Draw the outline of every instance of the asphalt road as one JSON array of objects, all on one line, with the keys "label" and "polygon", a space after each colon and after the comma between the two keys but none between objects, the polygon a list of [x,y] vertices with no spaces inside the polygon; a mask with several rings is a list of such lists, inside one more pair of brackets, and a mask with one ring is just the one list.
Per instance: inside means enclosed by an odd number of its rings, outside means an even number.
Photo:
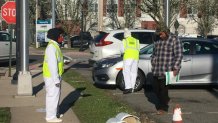
[{"label": "asphalt road", "polygon": [[[179,86],[170,87],[169,94],[171,98],[170,106],[168,114],[162,115],[156,115],[155,104],[154,106],[155,101],[155,97],[151,87],[152,86],[148,86],[140,91],[132,94],[124,95],[122,93],[119,89],[112,87],[108,87],[108,88],[104,86],[98,89],[105,89],[110,91],[113,95],[118,97],[134,108],[137,112],[141,114],[145,114],[151,119],[157,123],[168,123],[172,122],[173,109],[177,103],[181,106],[181,107],[183,115],[182,114],[183,122],[186,123],[218,123],[218,89],[213,88],[208,86]],[[87,78],[91,81],[92,81],[91,76],[91,66],[89,66],[87,61],[83,61],[85,62],[80,62],[73,65],[72,68],[76,70]]]}]

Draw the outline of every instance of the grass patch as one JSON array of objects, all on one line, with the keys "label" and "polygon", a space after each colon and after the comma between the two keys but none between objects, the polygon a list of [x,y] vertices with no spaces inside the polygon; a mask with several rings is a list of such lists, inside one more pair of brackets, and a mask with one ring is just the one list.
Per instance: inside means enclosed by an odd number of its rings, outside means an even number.
[{"label": "grass patch", "polygon": [[83,90],[81,93],[85,96],[83,96],[77,100],[73,106],[72,107],[74,111],[77,115],[82,123],[105,123],[109,118],[114,117],[120,112],[124,112],[132,114],[137,114],[131,108],[124,104],[114,97],[110,95],[110,93],[104,90],[96,88],[95,86],[85,78],[74,70],[69,70],[63,75],[63,79],[75,88]]},{"label": "grass patch", "polygon": [[10,108],[0,108],[0,123],[10,123],[11,117]]}]

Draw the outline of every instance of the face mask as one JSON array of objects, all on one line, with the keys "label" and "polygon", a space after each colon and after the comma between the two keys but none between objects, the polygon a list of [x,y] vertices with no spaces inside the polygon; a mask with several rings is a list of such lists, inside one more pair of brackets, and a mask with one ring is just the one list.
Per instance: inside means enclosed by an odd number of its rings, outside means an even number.
[{"label": "face mask", "polygon": [[58,43],[60,43],[61,44],[64,40],[64,38],[61,34],[58,39]]}]

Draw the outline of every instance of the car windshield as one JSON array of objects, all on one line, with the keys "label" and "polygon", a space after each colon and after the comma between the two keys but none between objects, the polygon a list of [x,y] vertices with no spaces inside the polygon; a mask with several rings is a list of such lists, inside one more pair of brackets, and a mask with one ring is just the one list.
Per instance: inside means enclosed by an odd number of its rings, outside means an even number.
[{"label": "car windshield", "polygon": [[152,54],[153,50],[153,44],[151,44],[146,46],[142,48],[141,47],[140,54]]},{"label": "car windshield", "polygon": [[0,31],[0,41],[10,41],[10,35],[6,33],[1,33]]}]

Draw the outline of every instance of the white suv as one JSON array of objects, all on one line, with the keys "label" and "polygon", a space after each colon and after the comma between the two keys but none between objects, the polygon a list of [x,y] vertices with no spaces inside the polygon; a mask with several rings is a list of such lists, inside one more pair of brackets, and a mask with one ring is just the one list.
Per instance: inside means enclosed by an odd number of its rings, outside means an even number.
[{"label": "white suv", "polygon": [[[0,31],[0,61],[4,61],[9,59],[10,43],[10,41],[11,37],[9,33],[2,31]],[[12,59],[15,59],[16,55],[16,42],[13,41],[12,44]]]},{"label": "white suv", "polygon": [[[93,56],[89,61],[92,63],[101,59],[114,56],[116,55],[120,55],[120,50],[122,42],[122,40],[124,37],[124,30],[113,30],[108,33],[106,32],[99,32],[99,33],[90,44],[90,51],[93,55]],[[136,29],[130,29],[129,31],[131,32],[132,36],[139,40],[141,48],[153,42],[155,37],[155,30]]]}]

